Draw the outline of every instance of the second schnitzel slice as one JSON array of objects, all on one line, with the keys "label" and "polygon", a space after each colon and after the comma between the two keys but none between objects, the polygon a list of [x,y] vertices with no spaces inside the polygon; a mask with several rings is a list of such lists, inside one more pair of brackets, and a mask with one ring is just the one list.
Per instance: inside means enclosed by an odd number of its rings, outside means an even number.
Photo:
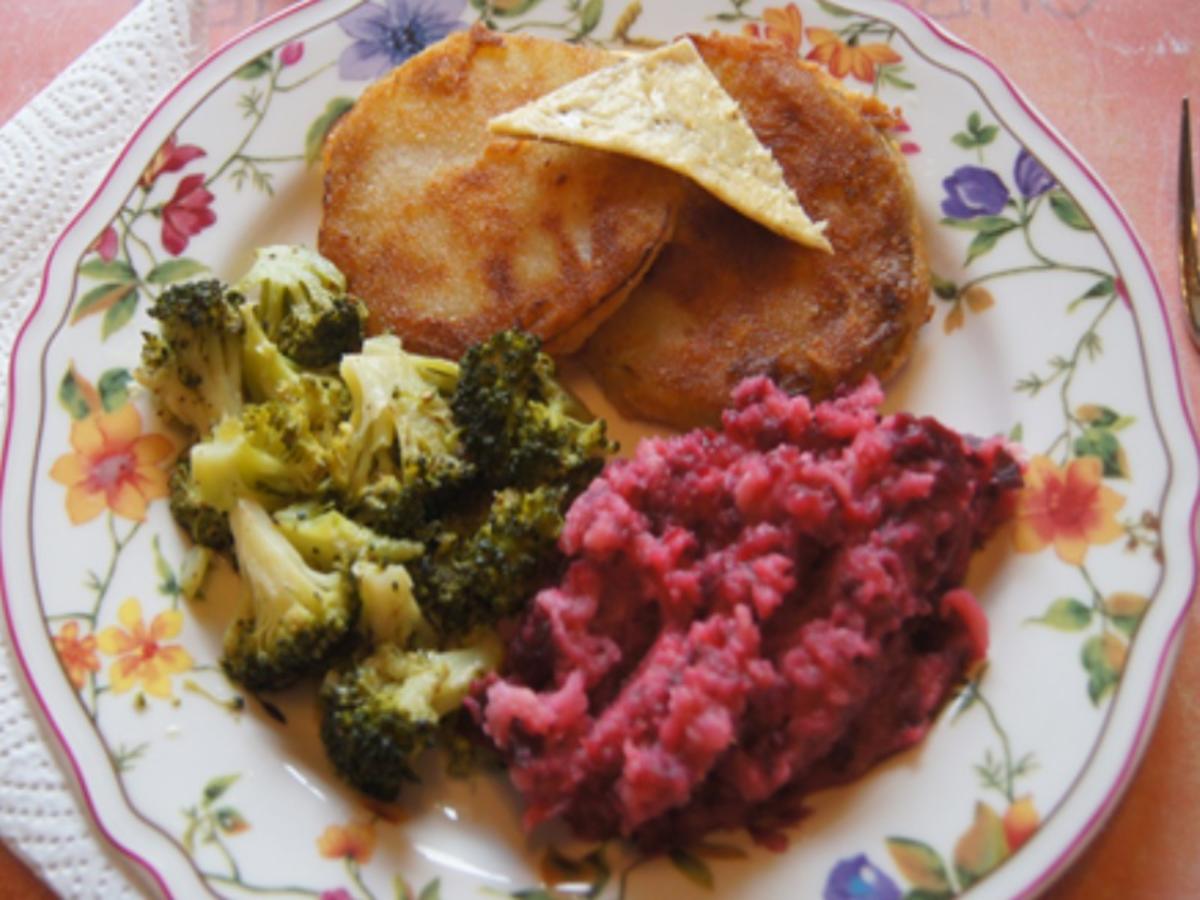
[{"label": "second schnitzel slice", "polygon": [[672,232],[683,181],[647,163],[586,149],[499,137],[488,133],[487,120],[619,59],[605,51],[522,35],[497,35],[479,27],[453,35],[418,55],[369,88],[333,132],[325,150],[325,196],[319,250],[346,273],[351,291],[369,302],[371,330],[393,329],[412,350],[454,357],[499,330],[518,326],[539,335],[553,353],[574,351],[640,280]]}]

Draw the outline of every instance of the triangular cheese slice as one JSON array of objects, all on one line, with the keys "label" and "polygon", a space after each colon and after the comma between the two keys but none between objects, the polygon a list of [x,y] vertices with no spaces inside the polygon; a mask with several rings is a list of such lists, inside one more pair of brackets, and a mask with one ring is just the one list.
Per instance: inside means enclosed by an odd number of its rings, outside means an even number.
[{"label": "triangular cheese slice", "polygon": [[802,244],[833,252],[823,233],[825,222],[813,223],[786,182],[781,166],[755,135],[734,99],[724,90],[689,39],[685,39],[649,53],[638,55],[573,81],[538,99],[489,121],[493,133],[558,141],[640,158],[685,175],[737,211],[781,235]]}]

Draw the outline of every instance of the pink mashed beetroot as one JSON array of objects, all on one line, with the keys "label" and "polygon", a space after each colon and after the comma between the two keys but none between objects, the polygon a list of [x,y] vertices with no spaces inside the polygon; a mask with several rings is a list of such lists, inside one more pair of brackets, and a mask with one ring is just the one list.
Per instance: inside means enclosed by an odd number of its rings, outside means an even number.
[{"label": "pink mashed beetroot", "polygon": [[801,817],[805,793],[854,778],[877,761],[918,741],[953,687],[987,650],[987,619],[961,583],[971,554],[1008,513],[1021,472],[1003,441],[966,439],[929,418],[877,413],[882,396],[874,381],[839,399],[813,406],[803,397],[789,397],[764,377],[740,384],[720,431],[698,430],[678,437],[642,441],[633,459],[613,461],[570,509],[560,544],[570,563],[561,584],[538,594],[515,634],[503,676],[480,684],[471,706],[508,764],[512,780],[527,800],[526,826],[562,815],[581,838],[600,839],[620,835],[652,848],[689,842],[712,829],[746,827],[759,840],[778,847],[781,827]]}]

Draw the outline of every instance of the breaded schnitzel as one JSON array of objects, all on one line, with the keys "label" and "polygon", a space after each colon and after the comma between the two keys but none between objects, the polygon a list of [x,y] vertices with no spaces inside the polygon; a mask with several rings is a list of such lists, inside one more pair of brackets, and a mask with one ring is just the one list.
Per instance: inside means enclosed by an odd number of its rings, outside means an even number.
[{"label": "breaded schnitzel", "polygon": [[608,396],[626,414],[683,427],[715,423],[736,384],[749,375],[766,374],[786,389],[819,398],[870,373],[887,378],[908,358],[918,329],[929,316],[929,279],[915,201],[904,160],[881,128],[890,120],[881,104],[846,93],[825,75],[777,45],[740,36],[718,35],[692,38],[706,63],[739,105],[759,139],[773,152],[801,203],[813,218],[826,220],[832,255],[781,239],[698,189],[689,190],[674,236],[639,287],[586,345],[586,363]]},{"label": "breaded schnitzel", "polygon": [[369,303],[371,330],[393,329],[411,350],[454,357],[503,328],[520,327],[539,335],[551,352],[574,351],[641,278],[672,230],[683,181],[644,162],[585,149],[495,136],[487,131],[487,121],[619,58],[605,51],[522,35],[498,35],[479,27],[453,35],[418,55],[369,88],[333,132],[325,148],[325,198],[318,248],[347,275],[350,289]]}]

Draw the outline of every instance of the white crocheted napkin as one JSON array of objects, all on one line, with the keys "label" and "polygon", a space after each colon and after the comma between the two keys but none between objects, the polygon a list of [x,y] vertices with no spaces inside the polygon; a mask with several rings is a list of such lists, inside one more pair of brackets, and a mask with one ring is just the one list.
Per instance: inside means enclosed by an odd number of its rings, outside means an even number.
[{"label": "white crocheted napkin", "polygon": [[[45,260],[57,235],[96,188],[122,145],[158,99],[199,59],[205,49],[203,0],[142,0],[121,22],[0,129],[0,275],[0,411],[6,394],[9,358],[16,333],[36,297]],[[63,897],[131,898],[143,895],[142,882],[96,833],[51,749],[25,694],[5,633],[0,634],[0,838]]]}]

